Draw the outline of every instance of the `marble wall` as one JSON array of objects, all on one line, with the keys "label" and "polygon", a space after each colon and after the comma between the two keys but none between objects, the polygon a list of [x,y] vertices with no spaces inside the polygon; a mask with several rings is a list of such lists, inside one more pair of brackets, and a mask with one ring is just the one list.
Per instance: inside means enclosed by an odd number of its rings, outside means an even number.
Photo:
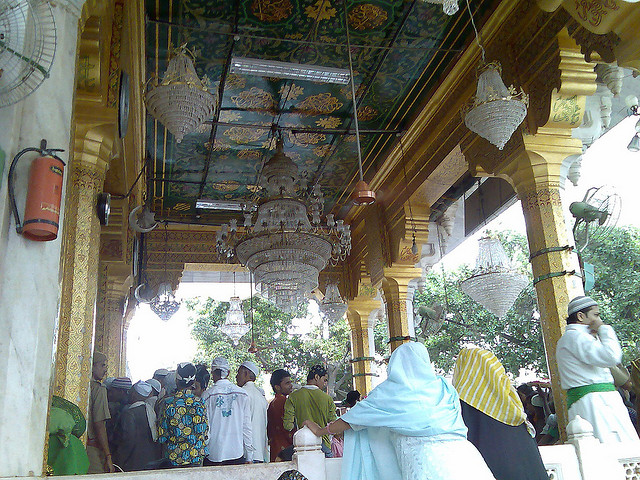
[{"label": "marble wall", "polygon": [[[55,352],[54,348],[60,292],[61,239],[48,242],[32,242],[16,234],[14,221],[10,214],[7,192],[8,164],[4,171],[0,192],[0,477],[42,475],[49,395]],[[69,151],[78,29],[78,21],[84,0],[52,1],[57,31],[57,48],[51,75],[34,93],[14,106],[0,110],[0,147],[6,152],[8,163],[19,150],[29,146],[39,146],[41,138],[47,138],[50,148],[65,148],[61,158],[66,161]],[[16,171],[16,194],[19,211],[23,213],[30,162],[26,156]]]}]

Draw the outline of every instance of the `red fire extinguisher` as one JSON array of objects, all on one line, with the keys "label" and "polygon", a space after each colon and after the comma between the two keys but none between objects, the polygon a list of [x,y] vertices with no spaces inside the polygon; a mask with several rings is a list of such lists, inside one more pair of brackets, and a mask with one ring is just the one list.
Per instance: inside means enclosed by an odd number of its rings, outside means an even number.
[{"label": "red fire extinguisher", "polygon": [[[24,149],[15,156],[10,167],[8,179],[9,197],[16,224],[16,232],[31,240],[38,241],[50,241],[56,239],[58,234],[64,170],[65,163],[55,154],[64,150],[58,149],[46,149],[46,140],[42,140],[40,149],[31,147]],[[31,162],[25,210],[24,220],[21,224],[15,200],[13,180],[15,166],[20,157],[29,152],[37,152],[41,155]]]}]

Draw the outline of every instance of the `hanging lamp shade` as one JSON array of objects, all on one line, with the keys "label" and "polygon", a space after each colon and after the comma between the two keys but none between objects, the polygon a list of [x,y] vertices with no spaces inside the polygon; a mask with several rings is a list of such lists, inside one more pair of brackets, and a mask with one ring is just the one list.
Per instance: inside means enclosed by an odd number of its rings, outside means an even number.
[{"label": "hanging lamp shade", "polygon": [[459,9],[458,0],[423,0],[427,3],[437,4],[442,5],[443,11],[446,15],[454,15]]},{"label": "hanging lamp shade", "polygon": [[158,292],[155,298],[150,303],[151,310],[162,320],[166,322],[177,312],[180,307],[180,302],[175,299],[172,288],[170,283],[165,282],[160,284],[158,287]]},{"label": "hanging lamp shade", "polygon": [[320,312],[328,321],[330,325],[342,318],[346,312],[348,307],[341,297],[337,283],[329,283],[326,288],[326,293],[319,307]]},{"label": "hanging lamp shade", "polygon": [[241,302],[239,297],[235,296],[230,298],[230,306],[227,312],[224,322],[220,328],[222,332],[226,335],[233,341],[234,345],[237,345],[239,341],[244,335],[248,333],[251,327],[245,322],[244,315],[241,308]]},{"label": "hanging lamp shade", "polygon": [[484,237],[479,240],[479,250],[475,269],[473,275],[460,283],[462,289],[470,298],[501,319],[513,305],[518,296],[528,283],[528,278],[513,269],[499,240],[492,237]]},{"label": "hanging lamp shade", "polygon": [[170,60],[165,74],[161,82],[150,88],[144,97],[149,113],[166,127],[175,137],[179,144],[185,135],[194,131],[206,120],[212,117],[215,102],[214,97],[208,90],[204,81],[199,78],[195,70],[192,58],[187,53],[186,48],[182,48]]},{"label": "hanging lamp shade", "polygon": [[528,97],[522,89],[518,93],[513,86],[506,87],[501,77],[501,66],[497,61],[480,66],[476,94],[471,104],[463,111],[465,125],[471,130],[487,140],[501,150],[527,115]]}]

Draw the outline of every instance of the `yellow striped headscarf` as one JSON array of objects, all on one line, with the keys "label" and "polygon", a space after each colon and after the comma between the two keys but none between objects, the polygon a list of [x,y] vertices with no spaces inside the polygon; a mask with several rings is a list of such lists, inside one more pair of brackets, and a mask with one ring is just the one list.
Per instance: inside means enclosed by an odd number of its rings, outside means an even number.
[{"label": "yellow striped headscarf", "polygon": [[494,354],[486,350],[478,348],[465,348],[459,353],[455,366],[453,376],[453,384],[459,394],[461,400],[496,420],[507,425],[518,426],[526,420],[524,409],[516,390],[507,376],[504,368]]}]

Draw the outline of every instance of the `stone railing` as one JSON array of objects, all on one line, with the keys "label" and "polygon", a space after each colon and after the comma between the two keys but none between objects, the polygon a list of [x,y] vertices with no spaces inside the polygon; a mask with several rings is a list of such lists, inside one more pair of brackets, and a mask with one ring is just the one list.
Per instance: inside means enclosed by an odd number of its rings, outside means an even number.
[{"label": "stone railing", "polygon": [[[540,451],[551,480],[640,480],[640,442],[630,443],[602,444],[594,437],[592,424],[577,416],[567,427],[568,443],[563,445],[541,447]],[[289,470],[297,470],[309,480],[339,480],[341,472],[341,458],[325,459],[321,449],[321,439],[312,434],[307,428],[297,431],[294,437],[295,453],[292,462],[216,467],[184,468],[176,469],[134,472],[117,474],[117,480],[277,480],[282,473]],[[84,475],[83,479],[105,480],[105,474],[98,475]]]}]

